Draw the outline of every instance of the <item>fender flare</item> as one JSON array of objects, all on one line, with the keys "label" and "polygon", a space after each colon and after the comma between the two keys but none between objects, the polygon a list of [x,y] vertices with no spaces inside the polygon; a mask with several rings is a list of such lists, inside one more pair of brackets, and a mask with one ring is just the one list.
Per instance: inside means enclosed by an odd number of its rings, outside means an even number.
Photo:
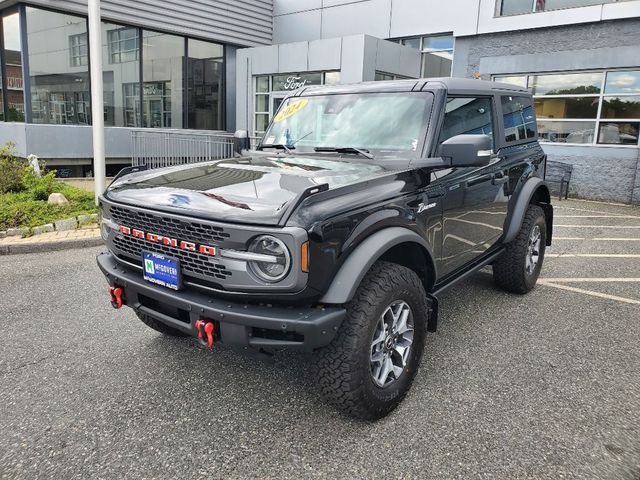
[{"label": "fender flare", "polygon": [[354,297],[355,293],[363,278],[377,260],[391,248],[402,243],[410,242],[417,243],[425,249],[435,270],[434,258],[430,247],[426,241],[416,233],[406,228],[400,227],[389,227],[379,231],[364,240],[347,258],[336,274],[329,288],[320,300],[320,303],[329,304],[342,304],[348,302]]},{"label": "fender flare", "polygon": [[514,205],[507,217],[504,230],[505,232],[503,243],[510,243],[516,236],[521,227],[526,211],[534,196],[541,188],[545,190],[545,197],[549,198],[549,191],[545,181],[537,177],[530,177],[524,184],[519,191]]}]

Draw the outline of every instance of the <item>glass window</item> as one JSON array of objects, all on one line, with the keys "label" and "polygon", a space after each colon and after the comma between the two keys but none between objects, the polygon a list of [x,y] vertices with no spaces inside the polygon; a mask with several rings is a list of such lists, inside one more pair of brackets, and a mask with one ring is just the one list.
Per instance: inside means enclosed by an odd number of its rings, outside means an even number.
[{"label": "glass window", "polygon": [[596,119],[599,102],[599,97],[561,97],[557,98],[535,98],[535,109],[538,118],[583,119]]},{"label": "glass window", "polygon": [[88,64],[88,38],[86,33],[73,35],[69,36],[70,50],[70,60],[71,66],[77,67],[78,66],[83,66]]},{"label": "glass window", "polygon": [[640,122],[601,122],[599,127],[598,142],[600,144],[615,144],[638,145]]},{"label": "glass window", "polygon": [[143,89],[142,126],[154,128],[183,128],[183,71],[185,47],[185,39],[178,36],[143,30]]},{"label": "glass window", "polygon": [[82,65],[82,61],[78,61],[79,65],[69,61],[69,46],[74,44],[73,38],[79,39],[77,45],[80,49],[82,35],[86,39],[86,21],[83,17],[26,7],[27,34],[30,74],[32,117],[34,123],[89,125],[91,121],[89,84],[89,77],[86,64]]},{"label": "glass window", "polygon": [[108,61],[112,64],[131,62],[135,61],[139,59],[139,38],[138,29],[133,27],[119,27],[115,25],[111,25],[107,31],[108,53]]},{"label": "glass window", "polygon": [[354,147],[373,151],[377,154],[394,156],[411,154],[413,156],[417,150],[430,111],[431,93],[404,93],[351,94],[325,95],[302,97],[291,97],[284,101],[265,135],[262,145],[277,144],[295,145],[297,151],[313,151],[315,147]]},{"label": "glass window", "polygon": [[493,147],[493,125],[492,104],[491,99],[487,98],[463,97],[453,97],[447,99],[444,122],[439,138],[439,143],[457,135],[466,134],[483,134],[490,135],[492,139],[492,149]]},{"label": "glass window", "polygon": [[527,75],[523,76],[497,76],[493,78],[494,81],[508,84],[515,85],[522,87],[527,88]]},{"label": "glass window", "polygon": [[108,59],[103,65],[103,88],[105,115],[105,125],[125,127],[140,127],[139,56],[138,29],[109,23],[102,23],[102,44],[103,58]]},{"label": "glass window", "polygon": [[530,97],[514,96],[503,96],[501,98],[505,137],[505,142],[516,142],[536,137],[536,127],[535,116],[532,103]]},{"label": "glass window", "polygon": [[533,12],[533,4],[532,0],[502,0],[501,15],[505,16],[509,15],[513,15],[529,13]]},{"label": "glass window", "polygon": [[626,119],[635,118],[640,118],[640,96],[618,96],[616,97],[604,97],[601,116],[603,118],[622,118]]},{"label": "glass window", "polygon": [[603,77],[603,72],[597,72],[593,73],[574,73],[562,74],[540,75],[533,75],[529,77],[529,85],[534,95],[565,95],[570,94],[579,95],[600,93]]},{"label": "glass window", "polygon": [[267,93],[270,91],[269,84],[269,77],[267,76],[258,76],[260,77],[256,77],[256,92]]},{"label": "glass window", "polygon": [[608,72],[606,77],[605,92],[607,94],[631,94],[636,93],[640,94],[640,71],[619,71],[617,72]]},{"label": "glass window", "polygon": [[[6,107],[7,113],[6,121],[21,122],[25,120],[23,81],[22,54],[19,15],[18,13],[14,13],[3,17],[4,50],[2,53],[2,60],[4,63],[6,74],[6,99],[7,103]],[[0,116],[4,117],[4,110],[0,107],[0,112]],[[4,107],[1,103],[2,101],[0,95],[0,106]]]},{"label": "glass window", "polygon": [[292,91],[306,86],[321,85],[322,83],[322,73],[292,73],[294,74],[274,75],[272,78],[272,91]]},{"label": "glass window", "polygon": [[402,45],[417,49],[421,49],[421,38],[417,37],[415,38],[410,38],[402,39],[401,42]]},{"label": "glass window", "polygon": [[335,85],[340,83],[340,72],[326,72],[324,75],[324,84],[327,85]]},{"label": "glass window", "polygon": [[613,3],[628,0],[502,0],[501,9],[501,15],[513,15],[561,9]]},{"label": "glass window", "polygon": [[595,122],[559,121],[550,122],[542,120],[538,122],[538,135],[541,141],[554,142],[588,144],[593,143],[594,139],[595,126]]},{"label": "glass window", "polygon": [[421,78],[443,77],[447,77],[451,75],[453,55],[454,43],[453,35],[435,35],[422,38],[422,51]]},{"label": "glass window", "polygon": [[188,128],[212,130],[220,130],[224,128],[224,120],[223,116],[224,108],[223,85],[223,49],[222,45],[196,40],[188,39],[188,60],[187,65],[188,79],[187,86],[188,108]]}]

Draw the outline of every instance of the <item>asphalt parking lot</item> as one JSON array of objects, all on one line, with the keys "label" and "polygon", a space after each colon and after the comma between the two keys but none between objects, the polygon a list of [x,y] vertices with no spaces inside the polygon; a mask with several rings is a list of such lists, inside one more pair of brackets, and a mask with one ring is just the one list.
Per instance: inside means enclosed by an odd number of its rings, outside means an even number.
[{"label": "asphalt parking lot", "polygon": [[442,297],[440,330],[428,337],[423,365],[407,398],[391,416],[372,425],[345,418],[319,401],[308,367],[309,357],[301,354],[278,354],[270,364],[218,346],[212,354],[188,339],[166,339],[143,325],[130,310],[115,311],[109,306],[104,281],[93,260],[100,248],[0,257],[0,413],[0,478],[9,478],[347,478],[519,478],[640,479],[640,208],[590,202],[556,201],[555,241],[546,258],[540,284],[526,297],[503,293],[493,285],[490,273],[483,270]]}]

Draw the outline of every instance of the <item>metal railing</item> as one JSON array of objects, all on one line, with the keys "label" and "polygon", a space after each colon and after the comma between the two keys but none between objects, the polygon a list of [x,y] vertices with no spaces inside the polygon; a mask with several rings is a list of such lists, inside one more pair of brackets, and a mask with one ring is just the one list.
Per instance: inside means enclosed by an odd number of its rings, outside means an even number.
[{"label": "metal railing", "polygon": [[[195,163],[234,157],[234,141],[233,134],[222,131],[165,130],[145,129],[132,131],[131,135],[132,143],[132,166],[146,165],[149,169],[178,165]],[[251,141],[252,148],[256,145],[258,138],[252,136]]]}]

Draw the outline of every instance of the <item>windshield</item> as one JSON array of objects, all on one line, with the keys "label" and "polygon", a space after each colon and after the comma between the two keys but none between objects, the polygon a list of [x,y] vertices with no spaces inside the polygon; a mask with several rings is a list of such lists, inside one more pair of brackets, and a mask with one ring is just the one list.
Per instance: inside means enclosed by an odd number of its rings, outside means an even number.
[{"label": "windshield", "polygon": [[262,146],[277,145],[294,146],[297,152],[313,151],[317,148],[353,148],[371,152],[375,155],[388,156],[415,156],[425,131],[433,94],[422,92],[403,92],[401,93],[370,93],[325,95],[289,98],[283,102],[262,140]]}]

